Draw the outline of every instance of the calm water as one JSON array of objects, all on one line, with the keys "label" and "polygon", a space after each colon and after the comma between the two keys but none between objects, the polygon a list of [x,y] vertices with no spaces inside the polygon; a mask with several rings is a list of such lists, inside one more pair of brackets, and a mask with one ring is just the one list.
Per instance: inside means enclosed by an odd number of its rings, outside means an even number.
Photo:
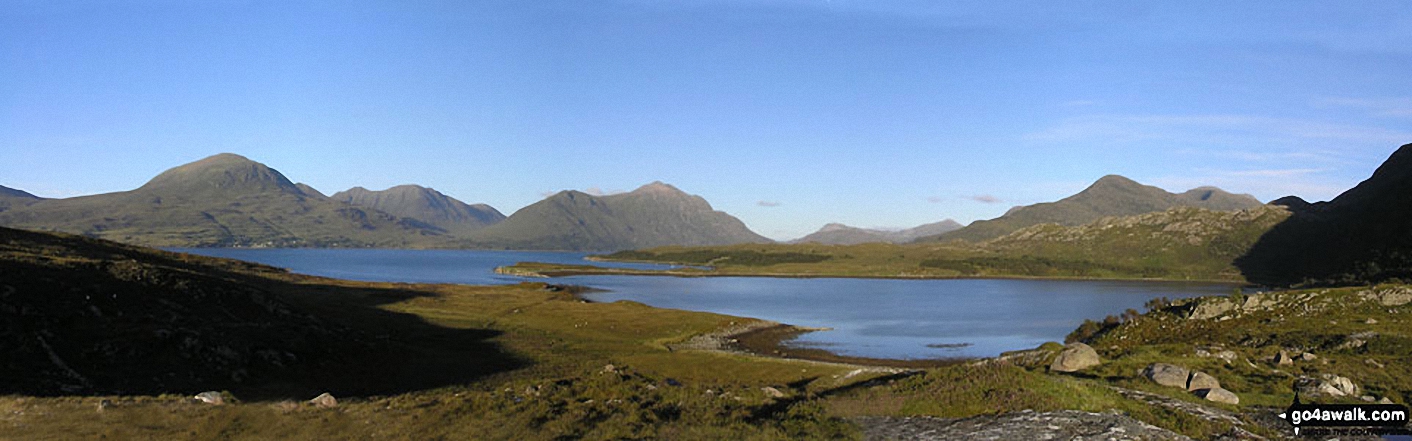
[{"label": "calm water", "polygon": [[[834,330],[808,333],[786,344],[820,348],[847,355],[886,358],[915,358],[992,356],[1008,350],[1031,348],[1048,341],[1060,341],[1086,318],[1094,320],[1132,308],[1140,310],[1147,300],[1158,297],[1179,298],[1230,293],[1233,285],[1217,284],[1101,281],[1002,280],[995,279],[941,280],[718,278],[682,278],[639,276],[581,276],[555,279],[558,283],[584,285],[609,290],[588,296],[596,301],[632,300],[659,307],[704,311],[771,320],[800,326],[827,327]],[[581,253],[440,250],[217,249],[179,249],[185,252],[246,260],[288,268],[299,273],[368,281],[425,282],[480,284],[518,283],[529,279],[493,274],[493,267],[524,261],[585,264]],[[658,268],[662,265],[636,264],[610,264],[617,267]]]}]

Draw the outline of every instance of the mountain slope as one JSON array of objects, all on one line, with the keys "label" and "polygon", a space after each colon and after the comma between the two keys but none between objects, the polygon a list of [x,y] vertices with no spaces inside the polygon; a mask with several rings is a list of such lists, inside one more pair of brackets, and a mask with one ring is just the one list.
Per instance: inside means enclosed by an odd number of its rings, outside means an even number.
[{"label": "mountain slope", "polygon": [[1366,180],[1330,201],[1310,204],[1294,196],[1278,199],[1277,203],[1287,206],[1295,215],[1271,230],[1237,263],[1252,282],[1281,286],[1305,283],[1320,284],[1357,284],[1383,281],[1391,278],[1412,279],[1412,143],[1400,147]]},{"label": "mountain slope", "polygon": [[296,187],[304,194],[307,196],[317,198],[327,198],[328,196],[319,191],[313,187],[307,184],[303,183],[295,183]]},{"label": "mountain slope", "polygon": [[959,240],[980,241],[996,238],[1028,226],[1049,223],[1067,226],[1082,225],[1107,216],[1130,216],[1184,206],[1228,211],[1257,207],[1263,204],[1249,195],[1234,195],[1213,187],[1203,187],[1180,194],[1173,194],[1156,187],[1143,185],[1122,176],[1108,174],[1081,192],[1058,201],[1014,208],[999,218],[974,222],[963,228],[951,232],[919,239],[924,242]]},{"label": "mountain slope", "polygon": [[837,223],[829,223],[816,232],[790,242],[791,243],[815,243],[831,245],[848,245],[879,242],[892,243],[900,243],[909,242],[921,237],[936,235],[959,229],[963,226],[950,219],[898,231],[859,228]]},{"label": "mountain slope", "polygon": [[12,206],[19,206],[26,205],[43,199],[21,190],[0,186],[0,211],[3,211]]},{"label": "mountain slope", "polygon": [[486,204],[477,204],[471,205],[445,195],[433,189],[414,185],[402,185],[379,191],[371,191],[359,186],[333,195],[331,199],[359,206],[371,208],[397,216],[416,219],[450,231],[468,231],[495,224],[506,218],[503,214]]},{"label": "mountain slope", "polygon": [[739,219],[714,209],[701,197],[688,194],[662,182],[654,182],[627,193],[605,196],[594,196],[576,191],[563,191],[517,211],[500,223],[468,234],[464,245],[495,248],[609,251],[671,245],[715,245],[739,243],[764,243],[770,240],[751,231]]},{"label": "mountain slope", "polygon": [[136,190],[72,198],[43,200],[0,212],[0,225],[29,229],[61,231],[149,246],[407,246],[440,234],[440,230],[420,222],[406,220],[375,210],[356,207],[307,194],[278,171],[238,155],[220,154],[167,170]]}]

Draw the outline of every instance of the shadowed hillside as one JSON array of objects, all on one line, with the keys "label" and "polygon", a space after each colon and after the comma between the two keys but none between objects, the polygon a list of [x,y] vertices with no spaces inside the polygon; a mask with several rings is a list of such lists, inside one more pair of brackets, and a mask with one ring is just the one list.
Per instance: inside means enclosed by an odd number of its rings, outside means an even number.
[{"label": "shadowed hillside", "polygon": [[1311,204],[1293,196],[1280,199],[1274,202],[1287,207],[1294,213],[1290,219],[1276,226],[1258,241],[1248,254],[1237,260],[1237,264],[1252,282],[1277,286],[1365,284],[1393,279],[1412,280],[1412,143],[1400,147],[1366,180],[1330,201]]},{"label": "shadowed hillside", "polygon": [[1086,224],[1108,216],[1128,216],[1160,211],[1176,207],[1193,207],[1224,211],[1253,208],[1264,205],[1250,195],[1234,195],[1213,187],[1201,187],[1176,195],[1157,187],[1143,185],[1122,176],[1108,174],[1081,192],[1058,201],[1014,208],[999,218],[974,222],[963,228],[939,235],[921,238],[918,242],[937,242],[959,240],[976,242],[996,238],[1028,226],[1050,223],[1066,226],[1076,226]]},{"label": "shadowed hillside", "polygon": [[163,252],[79,237],[0,228],[0,354],[0,394],[56,395],[63,394],[151,394],[230,390],[241,396],[336,394],[380,394],[460,383],[520,364],[483,340],[497,335],[492,331],[440,328],[413,316],[378,309],[377,305],[428,294],[386,286],[362,285],[286,274],[283,270],[250,263]]}]

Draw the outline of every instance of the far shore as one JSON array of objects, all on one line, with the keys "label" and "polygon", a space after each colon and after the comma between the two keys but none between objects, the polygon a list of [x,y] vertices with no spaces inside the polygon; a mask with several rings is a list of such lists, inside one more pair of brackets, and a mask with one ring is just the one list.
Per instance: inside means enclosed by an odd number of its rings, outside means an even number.
[{"label": "far shore", "polygon": [[[552,278],[578,276],[650,276],[687,278],[706,277],[744,277],[812,279],[817,278],[921,280],[964,280],[968,279],[989,280],[1043,280],[1066,281],[1119,281],[1142,282],[1223,284],[1245,287],[1257,286],[1245,281],[1222,279],[1186,279],[1119,277],[1081,277],[1006,275],[909,275],[901,274],[887,275],[811,273],[772,273],[664,270],[644,270],[598,267],[594,269],[580,268],[573,268],[536,270],[516,268],[512,265],[507,267],[498,267],[494,270],[500,274],[534,277]],[[661,263],[632,261],[630,263]],[[630,262],[618,261],[598,260],[612,262]]]}]

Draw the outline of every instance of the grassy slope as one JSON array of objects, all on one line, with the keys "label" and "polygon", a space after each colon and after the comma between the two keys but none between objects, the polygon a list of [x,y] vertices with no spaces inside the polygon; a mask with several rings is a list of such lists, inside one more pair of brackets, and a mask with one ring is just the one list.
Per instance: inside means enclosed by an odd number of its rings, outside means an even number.
[{"label": "grassy slope", "polygon": [[[315,319],[349,339],[372,342],[372,351],[360,345],[334,358],[348,363],[315,365],[323,375],[308,377],[255,376],[240,384],[216,381],[172,389],[173,396],[71,397],[43,398],[12,396],[0,398],[0,434],[27,439],[88,437],[155,438],[325,439],[330,437],[459,438],[472,433],[494,438],[525,438],[651,436],[674,438],[766,438],[831,437],[854,429],[797,398],[876,375],[843,376],[852,368],[709,352],[667,350],[665,344],[748,320],[718,315],[656,309],[633,303],[596,304],[580,302],[570,292],[540,284],[489,287],[360,283],[291,275],[229,261],[158,252],[76,237],[39,234],[49,245],[12,242],[11,251],[0,255],[3,265],[21,261],[54,266],[78,279],[107,284],[80,265],[59,265],[56,261],[138,261],[148,276],[128,281],[137,284],[210,273],[221,275],[207,282],[235,295],[254,290]],[[237,395],[260,400],[234,406],[208,407],[181,398],[207,388],[229,388]],[[279,398],[306,399],[321,390],[331,390],[346,400],[337,409],[323,410],[282,402]],[[150,376],[172,365],[107,365],[114,375]],[[376,394],[350,399],[337,389],[358,384]],[[117,404],[95,415],[94,408],[102,398]],[[103,366],[75,364],[70,366],[87,374]],[[769,397],[761,388],[769,386],[784,392],[784,397]],[[347,370],[375,372],[382,376],[346,375]],[[74,293],[58,290],[46,296],[68,296]],[[56,347],[56,351],[68,355],[68,347]],[[40,330],[18,329],[20,335]],[[291,369],[305,365],[301,357]],[[603,371],[611,363],[617,372]]]}]

